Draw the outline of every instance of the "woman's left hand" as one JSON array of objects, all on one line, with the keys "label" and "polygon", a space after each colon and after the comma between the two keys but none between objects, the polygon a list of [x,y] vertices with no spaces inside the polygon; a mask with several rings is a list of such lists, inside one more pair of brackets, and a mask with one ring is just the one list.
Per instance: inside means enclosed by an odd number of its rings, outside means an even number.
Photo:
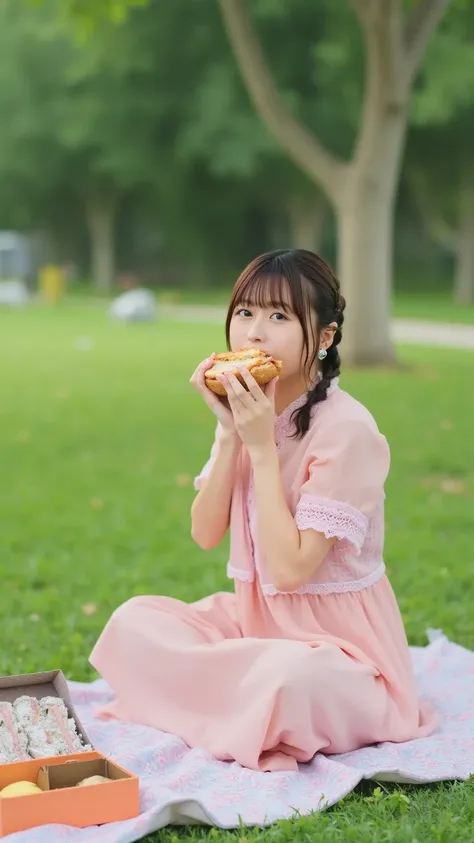
[{"label": "woman's left hand", "polygon": [[240,372],[248,388],[248,391],[231,372],[218,376],[221,383],[225,386],[230,408],[233,414],[236,429],[251,458],[255,452],[259,452],[274,444],[275,404],[275,390],[278,376],[267,384],[264,391],[246,368],[240,368]]}]

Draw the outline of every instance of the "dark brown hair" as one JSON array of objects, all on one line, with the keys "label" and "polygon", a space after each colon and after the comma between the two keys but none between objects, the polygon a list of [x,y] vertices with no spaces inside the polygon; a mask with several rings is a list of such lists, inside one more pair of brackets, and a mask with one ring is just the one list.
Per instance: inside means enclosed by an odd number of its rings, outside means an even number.
[{"label": "dark brown hair", "polygon": [[[322,378],[308,391],[306,402],[294,413],[295,437],[300,438],[308,431],[312,408],[327,397],[327,391],[332,379],[339,376],[341,362],[337,347],[342,339],[341,331],[344,319],[345,300],[340,293],[340,284],[329,265],[319,255],[307,250],[296,249],[292,250],[274,250],[257,257],[245,268],[237,280],[233,290],[225,325],[227,345],[230,349],[230,323],[236,307],[243,306],[274,307],[284,312],[290,310],[297,316],[303,331],[304,364],[309,375],[316,360],[321,330],[333,322],[338,326],[326,357],[320,364]],[[312,354],[308,323],[311,327],[313,348]],[[311,315],[316,312],[316,320]]]}]

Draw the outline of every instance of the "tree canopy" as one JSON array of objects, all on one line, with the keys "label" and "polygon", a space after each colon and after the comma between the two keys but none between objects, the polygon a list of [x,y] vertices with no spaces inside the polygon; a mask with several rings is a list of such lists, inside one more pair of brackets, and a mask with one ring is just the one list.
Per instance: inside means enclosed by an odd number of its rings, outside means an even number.
[{"label": "tree canopy", "polygon": [[[57,243],[71,243],[70,231],[87,231],[89,260],[96,283],[105,288],[114,283],[116,256],[126,262],[127,244],[135,237],[134,256],[143,244],[170,269],[177,265],[194,280],[228,279],[257,251],[282,243],[321,247],[338,265],[351,305],[346,341],[355,360],[391,358],[388,323],[390,313],[393,215],[400,173],[421,206],[434,204],[451,228],[457,224],[459,206],[454,169],[470,169],[469,128],[473,102],[472,6],[459,0],[327,0],[315,4],[302,0],[214,0],[208,4],[178,0],[164,7],[156,0],[7,0],[1,5],[0,134],[0,225],[24,229],[48,229]],[[405,138],[408,129],[408,158],[403,169]]]}]

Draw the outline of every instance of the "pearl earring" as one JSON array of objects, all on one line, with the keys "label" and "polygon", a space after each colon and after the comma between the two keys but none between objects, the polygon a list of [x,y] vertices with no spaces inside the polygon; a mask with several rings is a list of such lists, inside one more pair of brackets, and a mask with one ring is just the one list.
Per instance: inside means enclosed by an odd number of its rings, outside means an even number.
[{"label": "pearl earring", "polygon": [[318,359],[321,361],[325,360],[327,356],[327,352],[325,348],[320,348],[318,352]]}]

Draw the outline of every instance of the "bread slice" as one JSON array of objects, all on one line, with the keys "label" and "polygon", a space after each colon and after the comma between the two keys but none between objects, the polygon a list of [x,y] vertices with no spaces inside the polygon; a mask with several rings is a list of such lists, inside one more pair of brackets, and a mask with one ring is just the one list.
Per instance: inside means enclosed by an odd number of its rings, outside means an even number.
[{"label": "bread slice", "polygon": [[233,372],[241,384],[247,388],[246,384],[238,370],[239,365],[246,367],[260,386],[264,386],[281,372],[282,366],[282,361],[276,359],[263,350],[256,348],[244,348],[237,352],[225,352],[217,355],[213,366],[205,374],[206,385],[215,393],[222,396],[226,396],[226,390],[216,376],[225,372]]}]

